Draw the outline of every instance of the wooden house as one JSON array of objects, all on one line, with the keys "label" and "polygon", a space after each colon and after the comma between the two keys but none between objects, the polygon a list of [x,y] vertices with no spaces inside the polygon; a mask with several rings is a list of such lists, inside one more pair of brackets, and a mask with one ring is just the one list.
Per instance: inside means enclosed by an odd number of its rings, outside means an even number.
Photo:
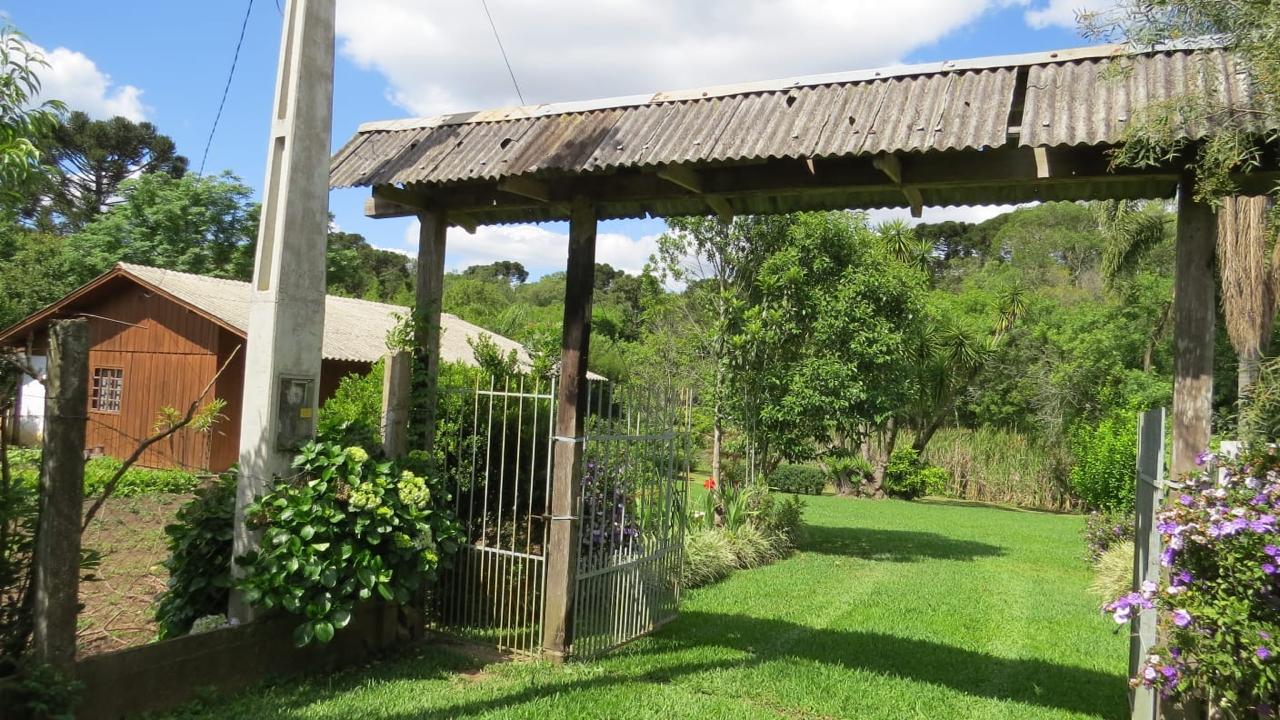
[{"label": "wooden house", "polygon": [[[221,418],[205,433],[186,429],[146,451],[139,465],[220,471],[237,462],[250,289],[248,283],[119,262],[112,269],[49,306],[0,333],[0,347],[24,351],[36,369],[43,368],[49,320],[84,316],[90,323],[89,394],[87,448],[90,453],[124,458],[153,431],[166,407],[183,412],[229,361],[209,396],[226,402]],[[320,394],[321,402],[330,397],[344,375],[367,372],[387,351],[387,333],[409,312],[409,308],[357,299],[327,296]],[[442,316],[441,360],[476,364],[470,341],[479,336],[487,336],[504,352],[515,351],[522,365],[529,366],[529,356],[520,344],[448,314]],[[43,424],[43,388],[36,379],[24,378],[12,426],[26,443],[37,441]]]}]

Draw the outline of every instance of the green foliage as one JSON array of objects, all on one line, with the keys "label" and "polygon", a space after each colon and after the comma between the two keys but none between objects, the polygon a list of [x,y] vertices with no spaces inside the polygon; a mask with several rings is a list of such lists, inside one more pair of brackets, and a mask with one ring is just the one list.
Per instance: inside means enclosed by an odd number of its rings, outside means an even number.
[{"label": "green foliage", "polygon": [[[787,495],[784,499],[761,486],[744,484],[739,488],[725,489],[723,485],[701,492],[695,502],[700,501],[704,509],[691,514],[684,538],[684,558],[682,568],[682,586],[688,588],[708,584],[723,578],[736,569],[745,569],[771,563],[789,554],[803,538],[805,502],[796,495]],[[715,522],[717,504],[723,521]]]},{"label": "green foliage", "polygon": [[229,602],[236,481],[235,474],[225,474],[196,492],[194,497],[178,510],[174,522],[165,527],[169,557],[164,563],[169,575],[166,589],[157,597],[155,613],[160,640],[187,634],[195,621],[206,616],[225,613]]},{"label": "green foliage", "polygon": [[6,711],[13,711],[15,717],[37,720],[74,720],[77,715],[75,711],[84,687],[82,683],[50,665],[24,660],[17,673],[12,692],[6,692],[6,699],[12,702],[12,707],[6,707]]},{"label": "green foliage", "polygon": [[47,176],[48,170],[38,146],[56,125],[65,108],[59,101],[36,102],[42,89],[38,73],[50,66],[42,54],[20,33],[5,20],[0,20],[0,217],[9,215],[17,204],[24,202],[31,187],[42,183]]},{"label": "green foliage", "polygon": [[[200,477],[184,470],[147,468],[134,465],[122,476],[113,493],[114,497],[128,497],[156,493],[185,493],[194,491],[200,484]],[[121,461],[110,457],[97,457],[86,461],[85,469],[84,495],[89,498],[102,493],[107,483],[121,467]],[[37,486],[42,455],[38,448],[13,448],[9,450],[15,481],[33,489]]]},{"label": "green foliage", "polygon": [[1264,442],[1280,437],[1280,356],[1264,360],[1260,365],[1257,378],[1250,389],[1249,402],[1245,404],[1241,411],[1240,423],[1241,439],[1250,442]]},{"label": "green foliage", "polygon": [[1121,410],[1110,414],[1094,426],[1080,424],[1072,432],[1073,453],[1076,463],[1070,474],[1071,489],[1087,507],[1105,511],[1131,511],[1135,500],[1135,472],[1137,453],[1136,415]]},{"label": "green foliage", "polygon": [[413,282],[407,257],[402,254],[373,247],[362,235],[338,231],[330,231],[327,238],[326,267],[326,283],[328,294],[409,305],[413,300]]},{"label": "green foliage", "polygon": [[174,177],[160,172],[123,181],[118,188],[121,200],[69,238],[74,247],[88,259],[94,274],[102,273],[117,261],[146,264],[184,272],[236,279],[248,277],[253,265],[252,245],[256,238],[258,207],[248,204],[253,192],[232,174]]},{"label": "green foliage", "polygon": [[343,377],[333,395],[326,400],[318,415],[317,424],[317,437],[345,445],[357,445],[365,447],[381,447],[381,423],[384,362],[379,359],[367,374],[351,374]]},{"label": "green foliage", "polygon": [[1062,447],[1049,445],[1029,434],[988,427],[975,428],[946,428],[936,433],[923,458],[947,472],[948,483],[940,494],[957,499],[1005,504],[1027,508],[1060,511],[1071,509],[1076,504],[1067,482],[1070,461]]},{"label": "green foliage", "polygon": [[826,484],[826,474],[821,468],[809,465],[782,464],[769,473],[767,481],[770,488],[779,491],[793,493],[820,494]]},{"label": "green foliage", "polygon": [[894,450],[886,467],[883,489],[889,496],[907,500],[913,500],[929,494],[939,494],[945,491],[949,477],[945,469],[923,464],[914,448],[900,447]]},{"label": "green foliage", "polygon": [[1135,513],[1131,511],[1119,511],[1101,512],[1093,511],[1086,518],[1084,536],[1088,557],[1091,561],[1096,562],[1113,547],[1117,545],[1128,545],[1132,557],[1132,546],[1135,536]]},{"label": "green foliage", "polygon": [[441,561],[454,553],[459,532],[450,510],[450,499],[438,477],[418,474],[425,458],[415,456],[403,465],[373,460],[360,446],[344,447],[335,443],[313,442],[304,447],[293,463],[299,473],[292,478],[279,480],[271,491],[247,509],[250,524],[263,532],[261,549],[235,560],[246,572],[240,583],[247,602],[268,610],[279,608],[301,617],[293,637],[298,645],[325,643],[349,623],[357,603],[375,598],[402,604],[418,603],[423,582],[433,576]]},{"label": "green foliage", "polygon": [[29,598],[36,523],[38,514],[38,497],[34,483],[19,482],[15,479],[5,478],[0,483],[0,583],[5,590],[0,596],[0,678],[16,671],[16,667],[8,666],[25,652],[33,628],[30,610],[26,602]]}]

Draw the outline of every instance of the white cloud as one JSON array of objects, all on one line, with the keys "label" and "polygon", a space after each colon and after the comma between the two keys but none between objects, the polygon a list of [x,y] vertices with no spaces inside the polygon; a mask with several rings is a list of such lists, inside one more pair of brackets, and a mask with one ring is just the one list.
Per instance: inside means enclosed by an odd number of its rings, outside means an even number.
[{"label": "white cloud", "polygon": [[50,67],[39,70],[42,87],[40,96],[42,100],[56,99],[64,102],[71,110],[80,110],[97,119],[105,119],[119,115],[135,121],[146,120],[147,110],[141,99],[143,91],[134,85],[116,85],[110,76],[98,68],[95,62],[82,53],[61,47],[46,51],[36,45],[35,49],[43,54]]},{"label": "white cloud", "polygon": [[1100,12],[1110,10],[1118,5],[1118,0],[1048,0],[1042,3],[1038,0],[1035,6],[1024,13],[1027,24],[1036,29],[1042,29],[1052,26],[1058,26],[1073,30],[1078,28],[1078,15],[1085,12]]},{"label": "white cloud", "polygon": [[[527,102],[533,103],[594,98],[888,65],[978,18],[985,10],[1026,0],[699,0],[600,0],[590,3],[579,0],[490,0],[489,4]],[[425,3],[420,0],[339,0],[337,29],[342,53],[360,66],[380,72],[389,81],[389,100],[418,116],[470,110],[516,103],[516,97],[484,13],[478,2]]]},{"label": "white cloud", "polygon": [[[564,270],[567,258],[568,235],[537,225],[479,226],[474,236],[459,228],[450,228],[446,243],[446,270],[457,271],[472,265],[489,263],[501,260],[514,260],[520,262],[534,276]],[[657,249],[657,235],[647,235],[637,238],[619,233],[602,232],[597,235],[596,260],[637,275],[648,260]],[[416,250],[420,225],[415,219],[406,227],[404,244]]]}]

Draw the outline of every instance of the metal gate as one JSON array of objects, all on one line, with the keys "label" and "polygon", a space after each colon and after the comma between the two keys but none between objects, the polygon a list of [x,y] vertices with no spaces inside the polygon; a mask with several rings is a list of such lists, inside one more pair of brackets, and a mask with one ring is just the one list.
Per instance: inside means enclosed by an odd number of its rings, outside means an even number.
[{"label": "metal gate", "polygon": [[579,509],[580,527],[571,654],[577,657],[593,656],[647,633],[676,616],[678,610],[687,483],[686,451],[687,396],[669,389],[628,387],[602,383],[591,387]]},{"label": "metal gate", "polygon": [[[466,387],[440,387],[436,441],[444,456],[443,470],[465,538],[450,568],[443,571],[432,593],[436,626],[443,631],[510,651],[535,655],[541,648],[544,611],[556,400],[556,382],[512,375],[501,380],[486,378]],[[578,510],[580,521],[571,655],[582,657],[597,654],[652,630],[677,614],[683,541],[689,395],[683,392],[626,389],[602,380],[588,383],[587,433]]]}]

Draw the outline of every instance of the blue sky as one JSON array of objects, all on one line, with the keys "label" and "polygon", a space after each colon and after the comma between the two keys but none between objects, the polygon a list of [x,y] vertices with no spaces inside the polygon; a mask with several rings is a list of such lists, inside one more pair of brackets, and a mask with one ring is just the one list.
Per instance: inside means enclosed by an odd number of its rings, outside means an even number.
[{"label": "blue sky", "polygon": [[[918,62],[1054,49],[1086,44],[1074,30],[1074,11],[1106,6],[1105,0],[591,0],[489,0],[526,102],[565,101]],[[99,117],[118,114],[154,122],[198,167],[223,88],[248,0],[197,2],[166,0],[28,0],[0,2],[0,11],[47,52],[53,67],[45,72],[46,92]],[[339,0],[333,138],[335,150],[365,121],[477,109],[519,102],[478,0]],[[255,0],[231,91],[206,162],[207,174],[229,169],[255,188],[261,188],[281,22],[276,0]],[[536,275],[563,267],[566,227],[555,224],[482,229],[474,236],[451,230],[447,263],[450,269],[506,257],[518,258]],[[416,230],[411,219],[370,221],[361,214],[367,189],[332,192],[331,208],[341,229],[361,233],[379,247],[411,252]],[[599,260],[638,271],[665,224],[651,220],[603,223]],[[999,209],[926,209],[925,220],[986,218]]]}]

